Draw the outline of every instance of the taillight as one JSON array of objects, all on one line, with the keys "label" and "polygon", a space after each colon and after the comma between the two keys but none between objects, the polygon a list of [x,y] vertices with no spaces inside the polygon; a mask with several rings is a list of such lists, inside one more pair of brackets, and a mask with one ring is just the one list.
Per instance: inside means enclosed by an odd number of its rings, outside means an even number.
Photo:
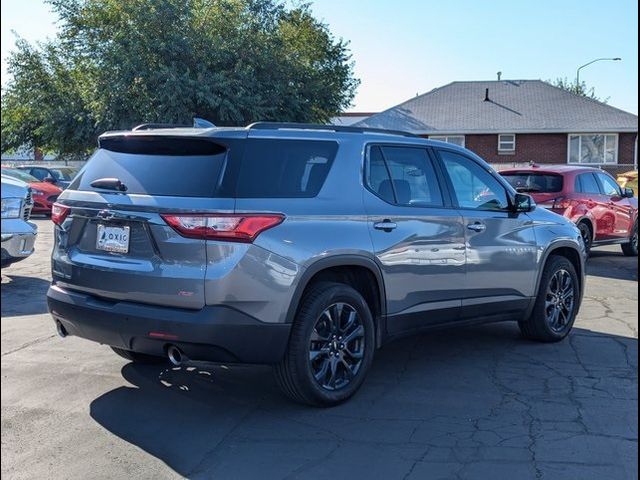
[{"label": "taillight", "polygon": [[229,214],[161,214],[162,218],[183,237],[251,243],[262,232],[279,224],[284,220],[284,216],[277,214],[249,214],[245,215]]},{"label": "taillight", "polygon": [[52,206],[51,215],[51,219],[55,225],[61,225],[68,215],[71,208],[65,206],[55,202]]}]

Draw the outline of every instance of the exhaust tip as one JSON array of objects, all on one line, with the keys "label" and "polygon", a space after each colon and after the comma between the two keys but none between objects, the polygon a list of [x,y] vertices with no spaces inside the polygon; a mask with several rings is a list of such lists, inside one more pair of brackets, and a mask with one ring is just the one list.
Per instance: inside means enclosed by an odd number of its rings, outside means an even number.
[{"label": "exhaust tip", "polygon": [[60,321],[56,321],[56,328],[58,335],[62,338],[64,338],[69,335],[65,328]]},{"label": "exhaust tip", "polygon": [[167,350],[167,355],[169,360],[174,366],[178,366],[182,365],[185,359],[184,355],[179,348],[174,345],[170,345]]}]

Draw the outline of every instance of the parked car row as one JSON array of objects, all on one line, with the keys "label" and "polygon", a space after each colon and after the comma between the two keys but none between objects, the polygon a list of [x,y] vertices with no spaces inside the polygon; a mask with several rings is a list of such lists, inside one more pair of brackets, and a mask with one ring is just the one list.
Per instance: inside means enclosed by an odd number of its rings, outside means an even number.
[{"label": "parked car row", "polygon": [[50,215],[54,204],[60,194],[70,183],[77,173],[76,169],[69,167],[20,166],[13,168],[1,166],[2,181],[1,264],[2,268],[24,259],[33,253],[37,234],[37,226],[29,221],[32,213]]},{"label": "parked car row", "polygon": [[1,192],[1,260],[0,264],[2,268],[26,258],[33,253],[38,226],[28,221],[33,207],[33,201],[30,189],[26,183],[12,177],[5,176],[3,169],[1,180],[2,185]]},{"label": "parked car row", "polygon": [[55,185],[62,189],[64,189],[68,187],[78,171],[77,169],[70,167],[48,167],[36,165],[24,165],[16,167],[16,168],[26,172],[42,182],[47,182]]},{"label": "parked car row", "polygon": [[76,169],[69,167],[58,167],[54,168],[22,166],[13,168],[2,166],[2,175],[9,176],[24,182],[28,184],[31,189],[33,201],[33,206],[32,213],[37,214],[51,214],[52,205],[57,199],[60,194],[70,183],[77,173]]},{"label": "parked car row", "polygon": [[51,183],[41,181],[31,175],[25,171],[17,169],[2,166],[2,175],[8,176],[27,183],[31,189],[32,196],[34,204],[33,205],[32,213],[43,214],[50,214],[52,206],[57,199],[62,190],[61,188]]}]

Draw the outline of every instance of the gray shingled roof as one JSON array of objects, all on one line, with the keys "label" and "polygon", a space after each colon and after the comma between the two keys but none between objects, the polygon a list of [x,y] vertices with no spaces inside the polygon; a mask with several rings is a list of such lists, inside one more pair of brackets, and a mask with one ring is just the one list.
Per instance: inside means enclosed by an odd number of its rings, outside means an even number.
[{"label": "gray shingled roof", "polygon": [[[548,133],[553,132],[576,133],[599,132],[638,132],[638,117],[632,114],[594,100],[576,95],[539,80],[508,80],[504,81],[482,81],[454,82],[411,99],[401,104],[356,123],[352,126],[403,130],[419,134],[522,133]],[[489,101],[485,101],[485,89],[489,89]]]}]

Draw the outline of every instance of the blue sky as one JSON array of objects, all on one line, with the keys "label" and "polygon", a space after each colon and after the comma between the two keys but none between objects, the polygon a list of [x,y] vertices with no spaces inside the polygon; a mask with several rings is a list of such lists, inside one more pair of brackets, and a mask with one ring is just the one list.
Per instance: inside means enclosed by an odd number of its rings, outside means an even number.
[{"label": "blue sky", "polygon": [[[593,0],[496,0],[488,1],[470,0],[438,1],[416,0],[315,0],[312,8],[317,17],[325,21],[336,36],[349,40],[357,75],[362,80],[352,110],[367,111],[383,110],[414,96],[455,80],[478,80],[495,79],[497,70],[503,72],[502,79],[554,79],[558,77],[574,79],[577,66],[599,57],[622,57],[622,62],[600,62],[581,70],[581,77],[612,105],[638,114],[638,4],[636,0],[610,0],[606,2]],[[14,42],[13,30],[29,41],[43,40],[56,34],[55,18],[42,0],[3,0],[1,8],[2,84],[6,81],[5,59]]]}]

